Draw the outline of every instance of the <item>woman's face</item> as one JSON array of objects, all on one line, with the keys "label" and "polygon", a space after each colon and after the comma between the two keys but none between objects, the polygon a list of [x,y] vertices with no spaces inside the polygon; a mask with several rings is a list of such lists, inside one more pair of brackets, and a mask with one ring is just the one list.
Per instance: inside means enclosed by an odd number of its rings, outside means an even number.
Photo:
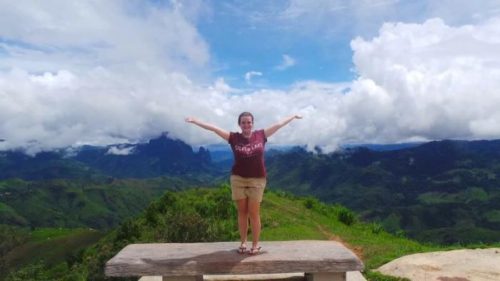
[{"label": "woman's face", "polygon": [[252,118],[251,116],[242,116],[240,120],[240,121],[239,125],[241,129],[243,134],[250,134],[253,127],[253,123]]}]

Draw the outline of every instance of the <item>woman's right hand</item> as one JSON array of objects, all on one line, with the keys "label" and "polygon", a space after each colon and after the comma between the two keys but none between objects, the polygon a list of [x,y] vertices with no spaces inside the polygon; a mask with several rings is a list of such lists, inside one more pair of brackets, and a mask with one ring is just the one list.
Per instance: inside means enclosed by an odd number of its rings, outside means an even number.
[{"label": "woman's right hand", "polygon": [[213,125],[197,119],[192,117],[186,117],[185,120],[185,122],[194,124],[204,129],[211,131],[215,133],[227,141],[229,140],[230,133],[227,131],[221,129]]}]

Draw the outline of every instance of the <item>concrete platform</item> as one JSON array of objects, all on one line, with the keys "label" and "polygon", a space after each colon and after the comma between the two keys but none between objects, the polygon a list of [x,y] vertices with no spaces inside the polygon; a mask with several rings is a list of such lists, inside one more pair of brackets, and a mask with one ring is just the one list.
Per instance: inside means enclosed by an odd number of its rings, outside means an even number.
[{"label": "concrete platform", "polygon": [[[304,273],[288,273],[286,274],[264,274],[242,275],[204,275],[202,280],[211,281],[262,281],[266,280],[279,281],[305,281]],[[347,271],[347,277],[346,281],[366,281],[363,275],[358,271]],[[144,276],[139,279],[139,281],[162,281],[162,276]]]},{"label": "concrete platform", "polygon": [[153,280],[172,281],[259,281],[264,280],[287,281],[364,281],[363,277],[359,272],[365,267],[355,254],[339,242],[320,240],[302,240],[300,241],[268,241],[259,243],[262,248],[261,253],[254,255],[237,253],[238,242],[186,243],[166,243],[132,244],[127,246],[106,263],[105,272],[107,276],[125,277],[158,276],[163,277],[143,277],[141,281]]}]

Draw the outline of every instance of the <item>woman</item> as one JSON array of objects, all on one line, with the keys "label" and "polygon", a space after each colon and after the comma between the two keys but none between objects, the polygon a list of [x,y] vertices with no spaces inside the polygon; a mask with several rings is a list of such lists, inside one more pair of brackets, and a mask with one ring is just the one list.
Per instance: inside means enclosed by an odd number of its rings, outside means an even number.
[{"label": "woman", "polygon": [[263,130],[252,131],[254,123],[254,119],[252,114],[248,112],[242,112],[238,118],[238,124],[241,129],[241,133],[237,132],[229,132],[191,117],[186,118],[186,122],[195,124],[200,127],[213,132],[220,136],[230,144],[234,155],[234,164],[232,168],[230,180],[232,193],[232,198],[236,203],[238,214],[238,225],[241,242],[238,253],[247,253],[247,247],[248,220],[249,218],[252,230],[252,246],[248,252],[250,254],[258,254],[262,248],[258,245],[261,228],[260,213],[260,204],[262,200],[264,189],[266,185],[266,172],[264,162],[264,147],[268,137],[272,136],[276,131],[295,119],[301,119],[301,115],[293,115]]}]

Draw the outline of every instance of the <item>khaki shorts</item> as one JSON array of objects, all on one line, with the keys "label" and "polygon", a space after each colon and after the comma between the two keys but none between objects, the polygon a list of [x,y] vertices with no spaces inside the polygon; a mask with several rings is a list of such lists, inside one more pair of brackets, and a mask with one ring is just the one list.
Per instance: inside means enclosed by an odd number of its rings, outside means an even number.
[{"label": "khaki shorts", "polygon": [[238,200],[248,198],[255,201],[261,202],[263,197],[264,190],[266,185],[266,178],[246,178],[236,175],[231,175],[230,179],[232,194],[232,200]]}]

